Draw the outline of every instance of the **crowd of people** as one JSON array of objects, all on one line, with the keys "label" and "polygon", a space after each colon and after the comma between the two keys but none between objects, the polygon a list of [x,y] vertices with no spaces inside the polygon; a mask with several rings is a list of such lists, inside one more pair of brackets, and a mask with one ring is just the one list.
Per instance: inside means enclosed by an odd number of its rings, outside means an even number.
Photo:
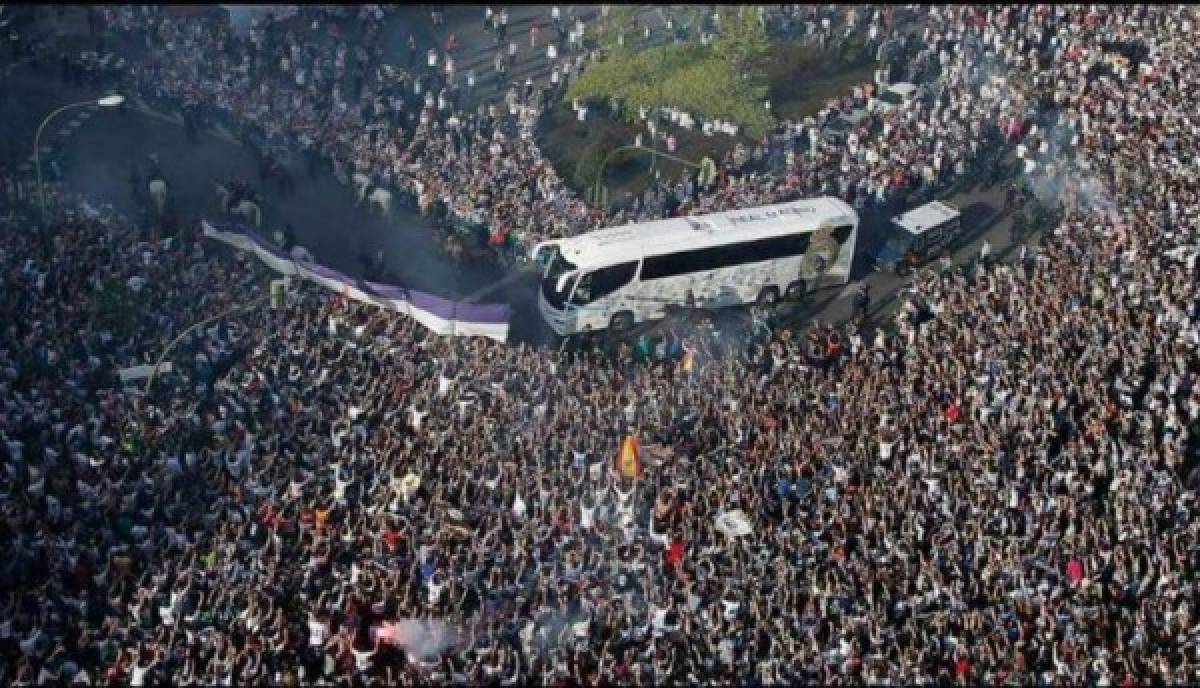
[{"label": "crowd of people", "polygon": [[[476,228],[507,255],[521,255],[536,242],[622,222],[700,210],[717,210],[820,193],[836,194],[862,205],[893,201],[900,191],[946,182],[991,141],[998,111],[1020,120],[1022,101],[1004,95],[1017,84],[991,89],[994,96],[978,103],[972,96],[980,77],[976,59],[987,49],[958,50],[971,30],[959,16],[932,14],[945,25],[924,37],[923,48],[913,48],[909,76],[930,78],[938,65],[952,73],[935,103],[865,120],[844,142],[823,138],[826,120],[867,104],[865,89],[833,101],[814,121],[784,123],[754,150],[729,153],[718,181],[702,189],[697,179],[661,180],[631,206],[612,214],[590,206],[566,186],[540,150],[532,132],[538,114],[555,104],[594,53],[583,50],[584,19],[553,10],[545,37],[531,33],[532,60],[545,59],[552,76],[546,86],[512,83],[501,102],[471,106],[476,73],[456,70],[454,37],[420,57],[411,36],[408,70],[382,64],[385,8],[366,4],[354,12],[327,13],[317,6],[301,13],[303,22],[260,21],[244,36],[218,21],[178,21],[161,9],[147,6],[105,8],[106,26],[148,48],[150,57],[134,67],[140,91],[152,101],[187,110],[199,109],[271,142],[298,144],[312,160],[329,160],[338,178],[348,184],[355,172],[461,228]],[[911,25],[892,25],[887,8],[845,15],[808,13],[804,36],[818,36],[822,42],[838,40],[832,18],[867,32],[869,49],[900,42]],[[498,44],[493,78],[501,84],[523,44],[507,36],[507,10],[484,17]],[[788,28],[803,15],[784,13],[770,24]],[[754,163],[787,158],[786,168],[776,172]],[[352,47],[348,39],[351,26],[357,27]]]},{"label": "crowd of people", "polygon": [[[0,247],[0,543],[0,680],[11,685],[72,684],[615,684],[1183,684],[1200,679],[1197,423],[1200,419],[1200,308],[1194,291],[1200,223],[1200,122],[1188,95],[1200,77],[1194,6],[1060,6],[928,9],[950,40],[1002,54],[994,93],[967,98],[980,76],[952,57],[938,120],[896,124],[895,154],[908,166],[938,152],[918,126],[938,129],[944,168],[972,144],[972,123],[1044,121],[1051,135],[1019,131],[1030,154],[1056,150],[1063,221],[1013,260],[917,274],[890,328],[867,332],[854,323],[760,332],[743,342],[682,325],[671,340],[575,354],[429,335],[405,319],[298,284],[278,303],[230,315],[185,335],[153,387],[121,381],[119,371],[150,363],[187,326],[266,296],[267,271],[191,235],[158,241],[123,221],[66,198],[46,233],[6,222]],[[1144,62],[1101,70],[1107,44],[1140,44]],[[626,436],[640,439],[640,469],[613,465]],[[1021,46],[1040,46],[1048,35],[1056,42],[1034,61]],[[724,202],[753,202],[753,190]]]},{"label": "crowd of people", "polygon": [[[383,6],[364,5],[353,12],[329,12],[318,7],[300,13],[304,22],[262,21],[244,36],[217,21],[177,21],[159,7],[131,6],[104,8],[114,33],[149,47],[148,58],[133,66],[138,89],[150,102],[195,109],[215,120],[278,145],[296,144],[311,161],[329,161],[336,176],[348,185],[354,174],[367,175],[375,186],[391,190],[429,213],[437,203],[461,225],[487,228],[497,246],[521,244],[524,237],[574,233],[599,223],[599,215],[569,193],[544,158],[519,115],[525,107],[465,106],[464,97],[475,77],[454,73],[453,49],[431,50],[427,64],[404,69],[381,63],[383,24],[388,15]],[[574,74],[583,66],[582,55],[563,55],[561,71]],[[358,31],[352,46],[345,34],[352,24]]]},{"label": "crowd of people", "polygon": [[[132,65],[138,92],[148,100],[181,110],[192,132],[197,118],[220,122],[278,146],[303,148],[311,171],[324,159],[345,184],[357,173],[455,227],[478,230],[506,256],[523,255],[535,242],[629,221],[766,204],[818,194],[837,195],[861,209],[896,208],[992,164],[1000,143],[1038,134],[1034,103],[1052,90],[1038,66],[1065,43],[1061,35],[1015,24],[1016,10],[938,9],[894,23],[888,7],[825,16],[813,10],[771,13],[772,28],[830,42],[858,31],[893,65],[890,76],[922,83],[921,95],[902,108],[872,111],[839,137],[826,136],[829,122],[866,108],[876,85],[863,84],[804,121],[783,121],[755,147],[738,146],[723,159],[719,177],[706,187],[697,176],[660,180],[630,205],[611,213],[590,206],[564,185],[531,134],[538,113],[556,102],[590,55],[570,42],[549,63],[554,76],[545,93],[530,81],[520,88],[514,83],[501,103],[468,108],[466,95],[476,77],[456,72],[453,40],[407,71],[382,64],[385,6],[366,5],[356,9],[315,7],[259,20],[248,33],[216,20],[179,19],[158,6],[104,7],[103,26],[145,48],[147,57]],[[1031,149],[1048,161],[1075,137],[1047,142],[1044,128]],[[554,24],[578,27],[558,37],[583,35],[583,19],[559,13]],[[503,55],[505,11],[487,18]],[[1005,31],[1016,35],[1013,44],[1005,43]],[[844,23],[844,35],[830,19]]]}]

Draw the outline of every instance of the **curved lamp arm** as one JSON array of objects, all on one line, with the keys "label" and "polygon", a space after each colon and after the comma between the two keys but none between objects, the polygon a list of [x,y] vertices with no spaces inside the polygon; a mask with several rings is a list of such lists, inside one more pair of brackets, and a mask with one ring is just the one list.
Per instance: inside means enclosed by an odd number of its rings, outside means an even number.
[{"label": "curved lamp arm", "polygon": [[46,225],[46,216],[44,190],[40,165],[40,138],[44,129],[52,119],[62,112],[73,108],[90,106],[109,107],[115,107],[121,105],[124,101],[124,97],[118,94],[113,94],[97,99],[73,103],[62,106],[55,110],[45,117],[39,126],[35,135],[34,148],[34,156],[42,223],[44,229]]},{"label": "curved lamp arm", "polygon": [[[643,146],[636,144],[627,144],[616,148],[609,152],[603,160],[599,169],[596,180],[593,187],[593,198],[599,203],[600,189],[605,177],[605,171],[609,162],[613,156],[620,152],[628,150],[638,150],[649,153],[650,151]],[[697,169],[703,167],[699,164],[661,151],[657,151],[653,154],[669,159],[686,166]]]}]

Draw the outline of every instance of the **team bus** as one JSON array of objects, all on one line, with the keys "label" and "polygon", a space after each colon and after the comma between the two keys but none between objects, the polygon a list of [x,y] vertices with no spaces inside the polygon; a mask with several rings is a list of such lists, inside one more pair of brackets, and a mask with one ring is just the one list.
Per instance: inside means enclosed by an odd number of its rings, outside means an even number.
[{"label": "team bus", "polygon": [[845,284],[849,280],[859,220],[853,208],[836,198],[825,197],[748,209],[661,220],[594,231],[580,236],[538,243],[532,250],[532,259],[543,269],[538,303],[546,323],[560,336],[607,329],[626,330],[638,323],[663,317],[673,307],[687,305],[709,309],[752,303],[765,305],[824,286]]}]

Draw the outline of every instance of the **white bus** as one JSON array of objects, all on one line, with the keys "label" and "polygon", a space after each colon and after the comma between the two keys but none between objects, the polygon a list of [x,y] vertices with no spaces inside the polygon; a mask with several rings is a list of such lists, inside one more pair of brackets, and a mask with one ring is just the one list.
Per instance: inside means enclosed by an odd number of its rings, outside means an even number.
[{"label": "white bus", "polygon": [[771,304],[784,295],[794,295],[824,286],[845,284],[849,280],[859,220],[853,208],[838,199],[826,197],[694,217],[682,217],[599,230],[575,237],[543,242],[533,248],[532,259],[543,268],[538,303],[545,321],[559,336],[609,329],[627,330],[637,323],[665,316],[669,308],[687,304],[690,291],[695,307],[709,309],[752,303]]}]

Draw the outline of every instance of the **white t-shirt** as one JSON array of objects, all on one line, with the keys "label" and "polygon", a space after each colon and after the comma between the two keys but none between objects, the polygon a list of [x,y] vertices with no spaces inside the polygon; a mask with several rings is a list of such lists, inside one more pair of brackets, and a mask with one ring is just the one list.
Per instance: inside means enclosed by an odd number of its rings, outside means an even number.
[{"label": "white t-shirt", "polygon": [[432,577],[427,584],[430,602],[432,604],[438,604],[442,590],[445,586],[445,584],[434,584]]},{"label": "white t-shirt", "polygon": [[357,670],[364,672],[370,670],[370,660],[374,654],[374,650],[368,651],[360,651],[352,648],[352,652],[354,656]]},{"label": "white t-shirt", "polygon": [[338,470],[335,469],[334,478],[334,499],[343,499],[344,497],[347,486],[353,483],[353,478],[345,480]]},{"label": "white t-shirt", "polygon": [[326,624],[312,617],[308,619],[309,637],[309,645],[312,647],[320,647],[324,645],[328,632]]},{"label": "white t-shirt", "polygon": [[879,448],[880,458],[886,460],[891,458],[893,446],[894,446],[895,442],[889,442],[879,441]]},{"label": "white t-shirt", "polygon": [[152,665],[150,665],[143,667],[135,665],[131,669],[131,674],[130,685],[136,687],[145,686],[145,677]]},{"label": "white t-shirt", "polygon": [[421,423],[425,416],[430,414],[427,412],[420,412],[414,407],[410,407],[410,422],[415,432],[416,431],[420,431]]}]

